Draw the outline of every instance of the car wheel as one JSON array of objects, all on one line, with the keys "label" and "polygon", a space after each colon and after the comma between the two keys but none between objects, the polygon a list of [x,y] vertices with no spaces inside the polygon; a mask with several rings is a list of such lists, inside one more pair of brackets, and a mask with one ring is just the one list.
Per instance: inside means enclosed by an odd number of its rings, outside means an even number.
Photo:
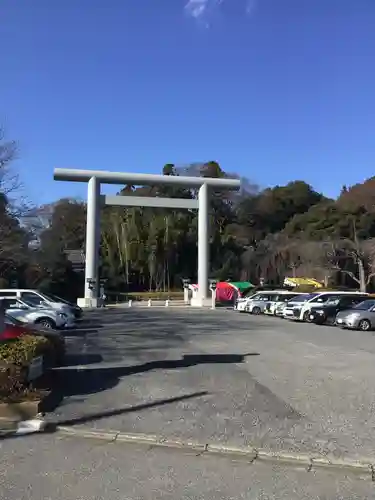
[{"label": "car wheel", "polygon": [[38,319],[35,323],[36,324],[43,327],[43,328],[50,329],[55,329],[56,327],[56,326],[55,322],[51,319],[46,317],[47,318],[42,318]]},{"label": "car wheel", "polygon": [[363,331],[367,331],[371,329],[371,322],[370,324],[369,320],[364,319],[359,322],[358,328]]},{"label": "car wheel", "polygon": [[252,310],[252,314],[258,315],[261,314],[261,309],[258,307],[254,307]]},{"label": "car wheel", "polygon": [[306,311],[303,315],[303,321],[311,323],[313,321],[310,318],[310,311]]}]

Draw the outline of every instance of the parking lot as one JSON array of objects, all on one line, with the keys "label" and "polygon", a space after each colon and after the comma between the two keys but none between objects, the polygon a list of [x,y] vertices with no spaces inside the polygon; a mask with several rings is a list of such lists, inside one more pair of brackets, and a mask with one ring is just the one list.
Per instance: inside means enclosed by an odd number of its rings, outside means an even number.
[{"label": "parking lot", "polygon": [[291,322],[276,318],[235,313],[231,310],[202,310],[170,308],[133,308],[89,312],[78,329],[67,334],[68,353],[67,366],[58,372],[65,398],[50,417],[62,425],[83,425],[99,429],[115,429],[120,431],[149,433],[204,442],[208,440],[235,445],[249,444],[268,449],[295,452],[332,454],[338,457],[367,457],[375,454],[375,420],[374,411],[375,393],[374,372],[375,336],[373,332],[356,332],[321,326]]}]

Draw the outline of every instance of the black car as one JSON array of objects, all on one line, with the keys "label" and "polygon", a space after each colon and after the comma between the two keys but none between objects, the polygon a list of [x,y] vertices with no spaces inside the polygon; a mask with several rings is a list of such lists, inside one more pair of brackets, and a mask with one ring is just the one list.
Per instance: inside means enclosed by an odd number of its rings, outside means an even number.
[{"label": "black car", "polygon": [[312,309],[309,314],[309,321],[313,323],[321,325],[326,324],[334,324],[337,313],[343,310],[350,309],[359,303],[369,298],[368,295],[355,294],[351,295],[347,295],[338,297],[337,296],[326,302],[321,307],[316,309]]}]

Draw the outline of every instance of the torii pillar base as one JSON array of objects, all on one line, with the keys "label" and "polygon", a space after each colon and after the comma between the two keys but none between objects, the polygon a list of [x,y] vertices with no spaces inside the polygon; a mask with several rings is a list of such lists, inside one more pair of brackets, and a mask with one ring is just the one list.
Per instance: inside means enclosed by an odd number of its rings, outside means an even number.
[{"label": "torii pillar base", "polygon": [[205,307],[203,308],[211,307],[212,303],[212,300],[209,298],[194,297],[193,299],[192,297],[190,303],[191,307],[201,307],[199,308]]},{"label": "torii pillar base", "polygon": [[99,306],[98,302],[99,302],[97,298],[78,298],[77,301],[77,305],[83,309],[85,308],[87,309],[88,308],[93,309],[91,308],[96,308]]}]

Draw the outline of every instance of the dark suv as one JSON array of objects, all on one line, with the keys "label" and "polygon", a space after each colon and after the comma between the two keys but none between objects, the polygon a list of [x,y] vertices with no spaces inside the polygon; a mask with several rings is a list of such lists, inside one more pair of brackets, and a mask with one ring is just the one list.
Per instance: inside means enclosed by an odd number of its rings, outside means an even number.
[{"label": "dark suv", "polygon": [[338,297],[336,296],[324,303],[321,308],[312,309],[309,314],[309,321],[313,323],[321,325],[326,324],[334,324],[337,313],[343,310],[350,309],[357,304],[369,298],[368,295],[355,294],[351,295],[347,295]]}]

